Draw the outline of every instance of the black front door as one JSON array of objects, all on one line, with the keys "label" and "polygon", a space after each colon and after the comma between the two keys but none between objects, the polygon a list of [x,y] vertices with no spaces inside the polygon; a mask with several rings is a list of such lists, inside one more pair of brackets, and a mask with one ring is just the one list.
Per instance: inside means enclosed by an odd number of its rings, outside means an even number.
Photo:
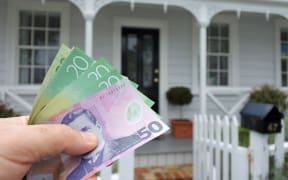
[{"label": "black front door", "polygon": [[152,107],[157,113],[158,111],[159,77],[159,31],[156,29],[124,28],[123,26],[122,31],[122,73],[127,76],[131,80],[135,82],[139,85],[139,90],[155,102],[154,106]]}]

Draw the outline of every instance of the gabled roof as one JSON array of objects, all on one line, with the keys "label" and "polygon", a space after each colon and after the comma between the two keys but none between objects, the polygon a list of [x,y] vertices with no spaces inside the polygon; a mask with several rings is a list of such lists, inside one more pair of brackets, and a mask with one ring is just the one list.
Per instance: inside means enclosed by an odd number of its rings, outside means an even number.
[{"label": "gabled roof", "polygon": [[273,116],[281,116],[282,118],[282,114],[279,112],[278,108],[271,104],[261,103],[252,102],[248,102],[243,108],[240,112],[241,115],[248,115],[261,118],[262,119],[263,119],[269,115],[271,113],[273,113]]}]

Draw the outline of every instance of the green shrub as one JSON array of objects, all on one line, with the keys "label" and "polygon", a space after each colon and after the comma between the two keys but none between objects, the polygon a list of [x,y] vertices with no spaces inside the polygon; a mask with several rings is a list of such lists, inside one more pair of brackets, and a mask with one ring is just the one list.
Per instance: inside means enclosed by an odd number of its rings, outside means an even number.
[{"label": "green shrub", "polygon": [[182,110],[182,106],[185,105],[186,105],[192,102],[193,96],[190,90],[190,88],[181,86],[177,86],[179,87],[172,87],[166,92],[166,96],[169,103],[180,106],[180,119],[183,119],[182,114],[183,114]]},{"label": "green shrub", "polygon": [[193,96],[189,88],[185,87],[184,87],[178,86],[180,87],[173,87],[168,90],[166,94],[166,96],[168,100],[169,103],[176,105],[183,105],[191,103]]},{"label": "green shrub", "polygon": [[286,104],[287,94],[279,89],[271,86],[269,85],[264,85],[259,89],[254,89],[250,94],[249,100],[255,102],[263,103],[267,103],[272,104],[278,108],[280,112],[284,112],[286,109]]}]

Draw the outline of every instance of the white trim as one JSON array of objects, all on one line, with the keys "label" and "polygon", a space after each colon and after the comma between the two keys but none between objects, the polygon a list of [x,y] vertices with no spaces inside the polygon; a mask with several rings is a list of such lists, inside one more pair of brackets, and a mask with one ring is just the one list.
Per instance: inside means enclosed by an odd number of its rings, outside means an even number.
[{"label": "white trim", "polygon": [[197,23],[197,21],[194,17],[192,20],[192,51],[191,49],[192,57],[192,86],[193,94],[195,94],[195,92],[198,92],[200,88],[199,87],[200,82],[199,79],[200,73],[199,68],[200,70],[199,55],[200,54],[199,47],[199,29]]},{"label": "white trim", "polygon": [[7,48],[7,61],[8,67],[10,70],[7,75],[7,77],[11,77],[7,81],[8,84],[18,84],[18,64],[19,66],[18,59],[18,53],[17,49],[18,43],[18,27],[19,21],[18,14],[19,10],[30,10],[56,11],[61,13],[61,19],[60,42],[65,44],[69,44],[70,34],[70,2],[46,2],[43,6],[40,1],[34,0],[24,0],[26,1],[9,0],[7,5],[8,9],[7,16],[7,38],[6,36]]},{"label": "white trim", "polygon": [[231,62],[229,65],[229,79],[228,86],[225,87],[235,87],[239,86],[239,34],[238,29],[239,31],[238,25],[238,21],[237,16],[229,15],[217,15],[212,19],[211,23],[225,23],[229,24],[229,39],[230,41],[229,48],[231,56],[229,60],[231,60]]},{"label": "white trim", "polygon": [[281,45],[280,47],[281,40],[280,42],[281,34],[281,28],[288,28],[288,21],[286,20],[275,20],[275,68],[274,66],[275,72],[275,80],[276,84],[274,84],[278,87],[282,87],[282,85],[281,80],[282,82],[281,75]]},{"label": "white trim", "polygon": [[168,27],[167,22],[163,20],[153,19],[138,18],[118,17],[114,17],[114,23],[113,46],[113,60],[112,65],[121,71],[121,30],[122,26],[131,27],[154,28],[159,29],[159,66],[160,72],[159,77],[160,75],[159,88],[159,112],[163,119],[163,120],[167,120],[167,102],[165,94],[167,90],[168,81],[167,76],[168,78],[168,61],[169,63],[168,54]]}]

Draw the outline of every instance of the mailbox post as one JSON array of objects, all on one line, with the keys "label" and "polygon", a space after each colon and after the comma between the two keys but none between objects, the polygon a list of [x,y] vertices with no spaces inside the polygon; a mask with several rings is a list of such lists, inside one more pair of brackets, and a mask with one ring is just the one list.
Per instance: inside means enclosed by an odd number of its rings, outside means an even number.
[{"label": "mailbox post", "polygon": [[282,128],[281,120],[283,116],[276,107],[270,104],[258,103],[248,102],[240,112],[241,118],[241,126],[250,130],[250,136],[249,153],[250,171],[252,175],[252,180],[269,180],[268,172],[269,174],[269,149],[268,138],[269,134],[281,132],[281,126]]}]

